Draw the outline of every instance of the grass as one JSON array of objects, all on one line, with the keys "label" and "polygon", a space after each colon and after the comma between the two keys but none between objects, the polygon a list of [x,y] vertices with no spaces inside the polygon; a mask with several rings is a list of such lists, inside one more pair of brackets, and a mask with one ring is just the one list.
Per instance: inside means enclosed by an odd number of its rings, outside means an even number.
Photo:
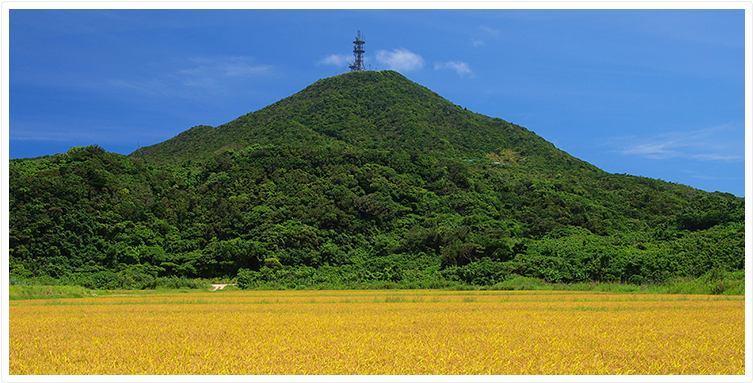
[{"label": "grass", "polygon": [[96,293],[90,290],[80,286],[21,286],[9,286],[9,300],[40,299],[76,298],[96,296]]},{"label": "grass", "polygon": [[[156,287],[155,289],[135,290],[92,290],[81,286],[59,285],[11,285],[9,288],[9,300],[50,299],[73,298],[79,298],[116,295],[121,296],[144,296],[168,294],[183,294],[210,291],[208,288],[195,289],[185,288],[178,288]],[[236,291],[239,289],[229,286],[214,293],[218,293],[224,291]]]},{"label": "grass", "polygon": [[[447,281],[443,283],[408,282],[391,282],[377,281],[344,285],[336,284],[314,284],[309,286],[297,285],[293,290],[435,290],[458,291],[499,290],[522,291],[570,291],[654,294],[694,294],[717,295],[745,295],[745,271],[728,272],[715,271],[696,278],[677,278],[664,283],[654,283],[634,284],[613,282],[549,283],[541,279],[522,276],[516,276],[490,286],[477,286]],[[33,299],[49,299],[87,297],[102,295],[145,295],[169,293],[187,293],[212,290],[209,283],[199,284],[202,288],[178,288],[158,286],[154,289],[140,290],[91,290],[80,286],[58,285],[38,285],[28,281],[13,280],[10,287],[10,300]],[[292,290],[288,286],[277,284],[265,284],[252,290],[267,291]],[[218,290],[213,293],[240,291],[237,286],[227,286],[222,290]],[[221,281],[225,283],[235,283],[230,279]]]},{"label": "grass", "polygon": [[662,283],[652,283],[636,284],[613,282],[552,283],[548,283],[540,279],[520,276],[496,284],[486,289],[493,290],[531,290],[536,291],[547,290],[570,291],[583,291],[623,293],[660,294],[694,294],[717,295],[745,295],[745,275],[744,271],[727,272],[715,271],[696,278],[678,278]]}]

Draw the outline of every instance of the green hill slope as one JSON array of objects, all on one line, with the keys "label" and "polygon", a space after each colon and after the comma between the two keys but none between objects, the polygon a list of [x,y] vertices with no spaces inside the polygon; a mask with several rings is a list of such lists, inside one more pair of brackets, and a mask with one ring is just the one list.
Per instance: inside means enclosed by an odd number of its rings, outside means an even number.
[{"label": "green hill slope", "polygon": [[464,110],[394,72],[354,72],[319,81],[292,96],[221,126],[193,128],[167,141],[124,156],[105,152],[98,147],[74,148],[67,153],[10,162],[10,275],[21,278],[55,278],[89,287],[147,287],[177,278],[237,278],[242,285],[351,287],[378,284],[417,287],[504,284],[521,276],[539,278],[549,282],[661,282],[744,269],[744,199],[651,179],[606,173],[565,153],[524,128]]},{"label": "green hill slope", "polygon": [[496,118],[491,118],[465,110],[394,71],[364,71],[347,73],[318,81],[296,94],[262,109],[215,128],[204,126],[195,127],[165,142],[137,150],[131,156],[163,162],[207,157],[228,149],[238,149],[257,144],[269,144],[306,147],[326,145],[349,146],[358,149],[389,149],[419,152],[454,158],[476,158],[503,151],[519,153],[535,162],[545,160],[550,164],[589,166],[557,149],[551,144],[524,128]]}]

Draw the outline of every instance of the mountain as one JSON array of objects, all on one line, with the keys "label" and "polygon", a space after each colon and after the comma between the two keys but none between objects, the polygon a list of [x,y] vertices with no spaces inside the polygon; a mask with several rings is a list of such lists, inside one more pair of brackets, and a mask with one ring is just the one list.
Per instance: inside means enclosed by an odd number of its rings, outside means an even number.
[{"label": "mountain", "polygon": [[318,81],[296,94],[262,109],[215,128],[207,126],[197,126],[165,142],[137,150],[131,156],[164,162],[186,159],[204,158],[229,149],[240,149],[256,144],[270,144],[300,147],[331,145],[361,149],[385,149],[427,153],[447,157],[476,158],[506,150],[518,153],[527,153],[541,160],[571,166],[595,168],[557,149],[553,145],[524,128],[497,118],[492,118],[471,112],[455,105],[426,88],[416,84],[394,71],[362,71],[347,73]]},{"label": "mountain", "polygon": [[659,180],[607,173],[562,151],[523,127],[465,110],[393,71],[362,71],[322,79],[290,97],[217,127],[197,126],[169,140],[123,156],[91,146],[41,158],[10,160],[10,271],[14,279],[50,279],[93,287],[147,287],[199,278],[237,278],[240,285],[276,287],[319,286],[330,287],[391,286],[413,287],[508,286],[521,278],[536,278],[549,282],[601,282],[660,283],[686,278],[704,278],[712,283],[718,275],[744,276],[744,199],[722,193],[710,193]]}]

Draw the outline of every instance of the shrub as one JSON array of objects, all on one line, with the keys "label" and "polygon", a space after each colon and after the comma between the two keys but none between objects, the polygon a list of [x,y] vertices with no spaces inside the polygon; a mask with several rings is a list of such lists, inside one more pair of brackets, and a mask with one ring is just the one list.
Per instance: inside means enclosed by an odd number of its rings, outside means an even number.
[{"label": "shrub", "polygon": [[504,281],[494,285],[489,289],[498,290],[553,290],[552,286],[547,284],[544,280],[537,278],[527,277],[516,275],[511,275]]}]

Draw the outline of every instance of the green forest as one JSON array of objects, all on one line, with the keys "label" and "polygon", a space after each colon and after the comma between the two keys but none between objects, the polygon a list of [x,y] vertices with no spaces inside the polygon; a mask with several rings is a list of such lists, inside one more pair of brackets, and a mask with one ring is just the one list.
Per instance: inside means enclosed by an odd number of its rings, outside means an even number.
[{"label": "green forest", "polygon": [[520,281],[567,284],[587,283],[658,284],[696,279],[708,282],[710,293],[721,293],[735,285],[739,294],[744,278],[744,199],[725,193],[711,193],[665,181],[605,172],[562,151],[524,127],[464,109],[393,71],[351,72],[318,81],[295,95],[218,127],[196,126],[165,142],[141,149],[127,156],[108,152],[96,145],[75,148],[52,156],[10,160],[9,179],[10,208],[9,257],[12,283],[59,283],[95,289],[147,289],[159,286],[189,287],[201,285],[200,280],[233,280],[242,288],[512,288]]}]

